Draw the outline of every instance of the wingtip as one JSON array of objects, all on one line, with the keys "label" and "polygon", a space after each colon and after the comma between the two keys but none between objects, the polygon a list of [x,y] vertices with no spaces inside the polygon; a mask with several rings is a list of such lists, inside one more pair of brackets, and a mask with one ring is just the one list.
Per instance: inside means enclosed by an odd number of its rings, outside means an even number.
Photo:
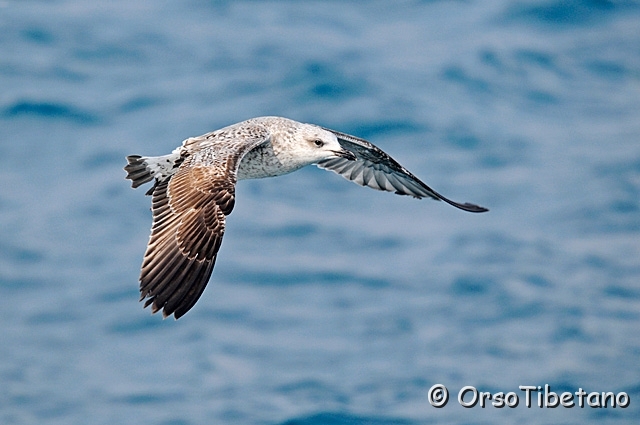
[{"label": "wingtip", "polygon": [[466,203],[462,204],[451,200],[438,194],[438,199],[439,199],[459,209],[469,212],[475,213],[479,213],[488,212],[490,209],[474,204],[470,203]]},{"label": "wingtip", "polygon": [[148,298],[145,296],[141,296],[140,302],[145,301],[144,308],[151,306],[151,316],[161,312],[163,321],[173,314],[176,321],[180,317],[172,312],[168,313],[164,306],[161,306],[156,303],[153,298]]},{"label": "wingtip", "polygon": [[466,203],[462,205],[464,210],[469,212],[478,213],[488,212],[490,210],[489,209],[478,205],[469,203]]}]

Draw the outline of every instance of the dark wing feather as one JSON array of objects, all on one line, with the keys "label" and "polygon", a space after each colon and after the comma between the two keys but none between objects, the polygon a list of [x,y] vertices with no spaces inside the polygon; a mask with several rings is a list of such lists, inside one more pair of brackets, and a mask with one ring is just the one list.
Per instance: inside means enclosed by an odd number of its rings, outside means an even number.
[{"label": "dark wing feather", "polygon": [[[224,149],[215,150],[206,157],[213,159],[206,163],[194,159],[198,152],[188,156],[169,180],[155,183],[152,200],[153,222],[150,238],[144,257],[140,278],[141,301],[146,299],[145,307],[151,305],[153,314],[162,309],[164,318],[173,314],[176,320],[193,307],[203,292],[212,273],[225,230],[225,218],[234,208],[236,175],[240,160],[248,151],[267,140],[266,133],[252,142],[227,140]],[[237,142],[237,149],[229,148]]]},{"label": "dark wing feather", "polygon": [[416,177],[386,153],[366,140],[325,128],[334,134],[343,148],[352,152],[357,157],[355,161],[339,157],[332,158],[319,161],[317,165],[321,168],[331,170],[362,186],[367,186],[374,189],[392,192],[402,195],[408,195],[418,198],[429,197],[437,200],[441,200],[457,208],[471,212],[484,212],[489,210],[476,204],[466,203],[462,204],[451,200],[436,192]]}]

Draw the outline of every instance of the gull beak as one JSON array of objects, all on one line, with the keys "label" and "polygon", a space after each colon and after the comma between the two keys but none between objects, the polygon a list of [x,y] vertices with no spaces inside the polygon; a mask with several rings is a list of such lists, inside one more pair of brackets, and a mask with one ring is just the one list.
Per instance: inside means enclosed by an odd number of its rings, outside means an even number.
[{"label": "gull beak", "polygon": [[343,148],[344,149],[342,149],[338,151],[333,151],[334,154],[339,157],[344,158],[350,161],[355,161],[357,158],[355,154],[350,151]]}]

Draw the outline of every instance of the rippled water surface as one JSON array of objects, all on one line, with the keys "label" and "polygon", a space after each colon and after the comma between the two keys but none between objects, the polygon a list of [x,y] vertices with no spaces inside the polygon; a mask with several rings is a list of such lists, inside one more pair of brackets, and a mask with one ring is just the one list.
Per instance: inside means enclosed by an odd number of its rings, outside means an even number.
[{"label": "rippled water surface", "polygon": [[[386,424],[637,423],[640,418],[640,19],[640,3],[622,0],[313,2],[117,1],[108,2],[0,0],[0,308],[0,422],[7,424]],[[490,207],[489,214],[468,214],[441,203],[368,190],[314,167],[275,179],[239,182],[237,200],[211,282],[197,306],[178,322],[153,316],[138,303],[137,277],[150,226],[150,199],[124,181],[124,155],[168,153],[184,139],[258,115],[280,115],[368,138],[445,196]],[[527,408],[518,385],[546,385],[554,391],[626,392],[632,400],[628,408],[537,408]],[[485,392],[517,392],[521,403],[515,408],[461,407],[456,393],[467,384]],[[450,402],[439,410],[428,404],[428,390],[437,382],[449,388]]]}]

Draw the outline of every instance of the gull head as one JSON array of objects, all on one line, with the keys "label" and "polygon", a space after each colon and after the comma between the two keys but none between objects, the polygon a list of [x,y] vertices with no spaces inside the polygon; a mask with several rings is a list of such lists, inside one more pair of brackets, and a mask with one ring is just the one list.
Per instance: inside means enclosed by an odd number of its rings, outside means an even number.
[{"label": "gull head", "polygon": [[300,157],[311,163],[315,163],[322,160],[338,157],[350,160],[355,160],[356,156],[351,151],[347,150],[341,146],[335,134],[320,127],[309,124],[302,124],[299,128],[296,135],[297,153]]}]

